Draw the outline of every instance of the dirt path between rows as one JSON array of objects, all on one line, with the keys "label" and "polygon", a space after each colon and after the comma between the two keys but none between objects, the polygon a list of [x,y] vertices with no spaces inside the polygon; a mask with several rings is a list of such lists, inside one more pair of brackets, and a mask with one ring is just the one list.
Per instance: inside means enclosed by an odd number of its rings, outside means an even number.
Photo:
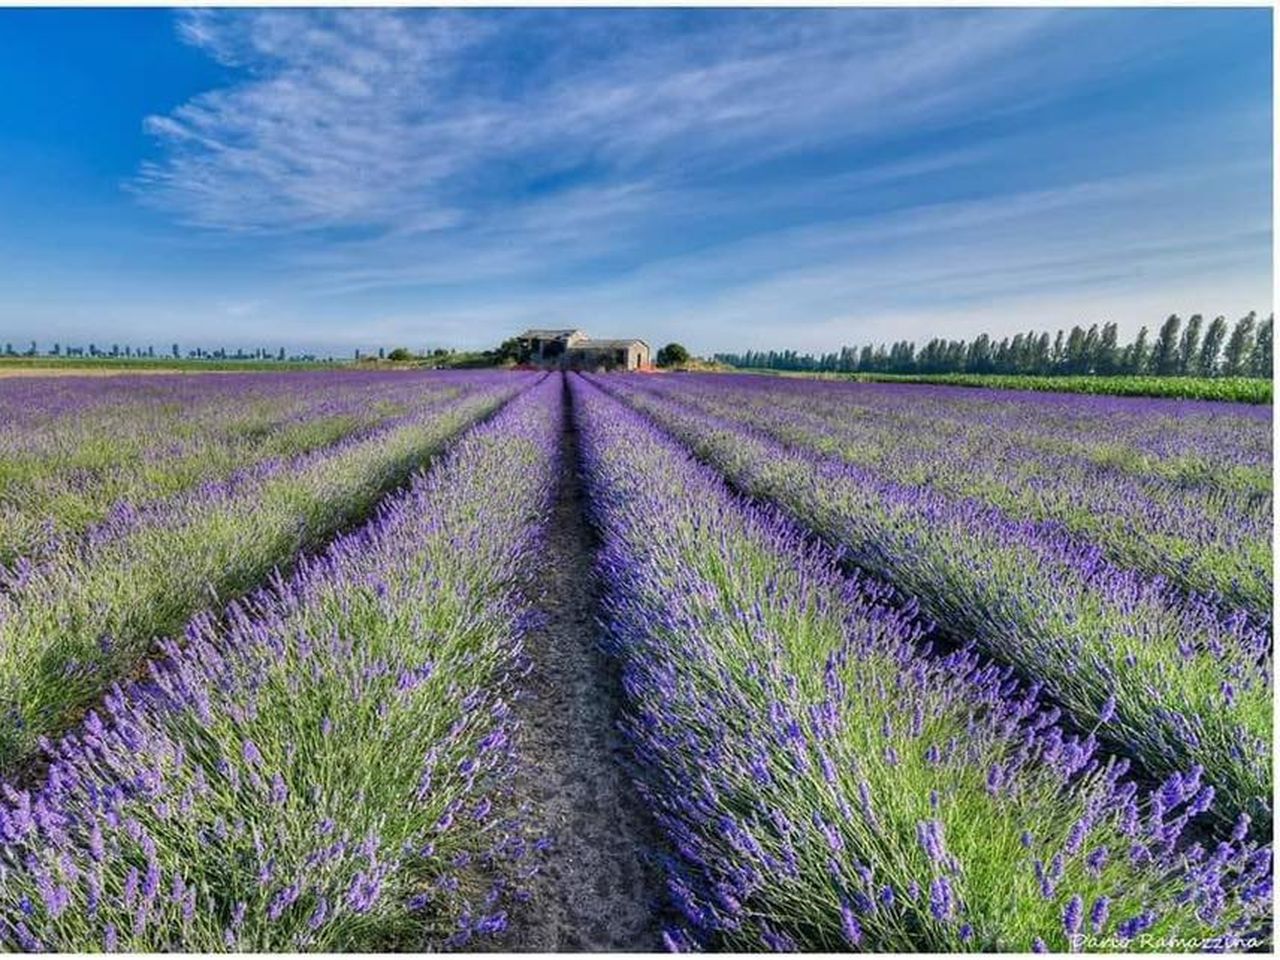
[{"label": "dirt path between rows", "polygon": [[578,472],[577,438],[566,388],[561,478],[546,543],[533,584],[534,599],[547,621],[526,640],[533,668],[517,706],[522,724],[520,795],[531,803],[534,825],[551,836],[553,846],[533,884],[533,899],[511,920],[510,933],[497,948],[525,952],[572,951],[660,951],[663,892],[659,869],[650,857],[657,848],[657,830],[634,791],[626,767],[625,745],[616,728],[622,693],[616,664],[598,646],[597,601],[591,573],[597,542],[585,514],[584,490]]}]

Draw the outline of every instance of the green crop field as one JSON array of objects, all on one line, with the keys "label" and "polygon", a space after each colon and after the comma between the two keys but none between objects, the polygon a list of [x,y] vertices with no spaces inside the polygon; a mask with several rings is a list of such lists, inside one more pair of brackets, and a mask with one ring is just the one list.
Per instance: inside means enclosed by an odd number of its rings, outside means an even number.
[{"label": "green crop field", "polygon": [[817,373],[754,370],[742,372],[822,379],[838,379],[868,382],[894,382],[945,385],[982,388],[1060,392],[1125,396],[1142,396],[1264,404],[1273,403],[1273,382],[1269,379],[1246,377],[1121,376],[1057,376],[978,374],[939,374]]}]

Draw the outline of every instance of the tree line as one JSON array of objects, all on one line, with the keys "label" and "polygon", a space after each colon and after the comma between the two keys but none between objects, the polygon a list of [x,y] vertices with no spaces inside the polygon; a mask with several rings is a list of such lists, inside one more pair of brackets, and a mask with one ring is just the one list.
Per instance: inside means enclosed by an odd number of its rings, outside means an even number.
[{"label": "tree line", "polygon": [[735,367],[794,371],[917,374],[974,373],[1050,375],[1091,375],[1240,376],[1271,378],[1272,370],[1273,315],[1260,322],[1253,312],[1231,324],[1221,315],[1206,323],[1199,313],[1184,321],[1177,315],[1168,316],[1152,339],[1145,325],[1128,344],[1120,344],[1116,323],[1072,327],[1070,331],[1020,333],[997,341],[985,333],[970,341],[933,338],[921,347],[905,340],[886,345],[845,346],[838,351],[819,355],[776,350],[715,354],[715,359]]},{"label": "tree line", "polygon": [[208,349],[201,347],[184,350],[175,342],[166,350],[157,351],[154,345],[138,346],[114,343],[100,347],[94,342],[84,345],[53,343],[43,352],[34,339],[25,348],[16,349],[11,341],[3,344],[3,356],[31,358],[39,357],[68,358],[86,357],[104,359],[178,359],[310,362],[316,362],[320,359],[312,353],[287,354],[283,346],[277,349],[262,347],[249,349],[239,348],[232,350],[225,348]]}]

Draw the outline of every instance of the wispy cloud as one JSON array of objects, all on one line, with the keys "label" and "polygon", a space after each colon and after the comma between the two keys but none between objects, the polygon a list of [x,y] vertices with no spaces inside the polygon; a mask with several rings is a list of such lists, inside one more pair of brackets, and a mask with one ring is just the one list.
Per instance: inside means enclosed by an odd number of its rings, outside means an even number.
[{"label": "wispy cloud", "polygon": [[998,17],[950,14],[924,18],[869,12],[712,17],[692,12],[684,30],[659,30],[653,18],[620,11],[537,19],[514,11],[484,16],[455,11],[324,10],[204,11],[182,15],[180,36],[246,76],[233,86],[200,95],[167,115],[148,117],[147,128],[163,149],[160,157],[144,165],[137,185],[148,199],[194,224],[237,231],[367,227],[402,233],[443,229],[487,215],[541,182],[575,170],[592,179],[689,178],[691,174],[806,148],[955,109],[979,92],[1000,85],[1007,73],[979,67],[1046,28],[1051,18],[1037,13]]},{"label": "wispy cloud", "polygon": [[334,298],[360,306],[371,330],[398,332],[418,325],[488,342],[510,324],[591,313],[670,332],[699,322],[707,333],[685,337],[710,348],[743,330],[776,344],[782,323],[813,337],[855,338],[884,318],[940,319],[967,304],[993,312],[1032,296],[1077,297],[1080,304],[1155,302],[1143,286],[1226,291],[1269,283],[1270,215],[1263,202],[1271,162],[1254,143],[1270,108],[1216,111],[1141,130],[1151,143],[1187,142],[1186,155],[1149,151],[1103,120],[1109,93],[1177,58],[1194,27],[1149,29],[1157,12],[968,10],[686,11],[201,10],[179,15],[181,39],[225,66],[234,80],[145,122],[157,148],[132,185],[145,202],[194,227],[249,243],[301,308]]},{"label": "wispy cloud", "polygon": [[433,187],[456,170],[458,159],[441,124],[431,120],[439,90],[461,55],[481,41],[483,29],[450,13],[414,18],[391,11],[199,11],[185,14],[179,25],[183,37],[228,65],[241,68],[249,75],[241,84],[200,95],[168,115],[148,117],[147,129],[164,145],[164,157],[144,165],[138,183],[145,196],[193,224],[236,230],[283,230],[416,223],[429,228],[454,222],[449,206]]}]

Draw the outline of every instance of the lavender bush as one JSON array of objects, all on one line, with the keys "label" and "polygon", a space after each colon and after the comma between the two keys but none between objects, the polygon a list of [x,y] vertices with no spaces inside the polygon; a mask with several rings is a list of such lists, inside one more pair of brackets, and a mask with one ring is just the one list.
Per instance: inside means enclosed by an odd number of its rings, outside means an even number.
[{"label": "lavender bush", "polygon": [[850,463],[782,445],[763,433],[651,394],[629,382],[611,381],[609,386],[687,443],[746,492],[778,505],[865,568],[889,581],[918,602],[923,613],[960,640],[974,640],[987,653],[1043,687],[1081,729],[1096,731],[1160,778],[1200,765],[1219,795],[1215,809],[1228,827],[1243,812],[1270,830],[1272,685],[1269,635],[1241,615],[1223,617],[1215,605],[1188,601],[1162,583],[1110,565],[1099,550],[1028,521],[1015,521],[976,500],[953,501],[922,487],[894,484]]},{"label": "lavender bush", "polygon": [[287,460],[268,460],[220,481],[208,481],[180,495],[137,508],[122,504],[71,549],[59,550],[43,561],[16,565],[0,595],[0,771],[30,751],[39,736],[59,730],[114,679],[128,672],[157,636],[174,632],[199,609],[211,608],[262,583],[272,569],[321,544],[334,533],[366,516],[380,497],[399,484],[462,429],[496,409],[530,379],[490,373],[453,381],[459,392],[427,393],[406,412],[373,430]]},{"label": "lavender bush", "polygon": [[1251,842],[1246,817],[1229,840],[1202,846],[1189,837],[1214,800],[1199,768],[1172,776],[1156,791],[1146,794],[1125,778],[1126,763],[1101,756],[1093,736],[1066,735],[1036,693],[967,649],[941,656],[930,652],[912,610],[895,608],[888,588],[864,577],[844,578],[830,553],[771,510],[744,506],[718,477],[644,420],[581,379],[572,386],[593,516],[605,539],[600,568],[605,585],[610,647],[621,660],[629,707],[624,726],[640,768],[642,791],[668,837],[667,880],[683,922],[667,934],[672,948],[704,946],[749,950],[916,951],[1105,949],[1107,937],[1136,948],[1139,936],[1170,938],[1192,948],[1214,939],[1237,947],[1266,920],[1270,895],[1270,849]]},{"label": "lavender bush", "polygon": [[467,388],[467,383],[447,374],[386,375],[343,371],[318,376],[297,374],[30,378],[0,382],[0,565],[37,559],[71,541],[123,504],[135,508],[267,461],[309,452],[377,427],[391,418],[421,407],[424,395],[444,400]]},{"label": "lavender bush", "polygon": [[504,795],[513,763],[509,704],[525,612],[514,589],[553,488],[562,391],[558,378],[545,380],[463,437],[433,469],[380,508],[374,520],[233,609],[225,626],[204,615],[194,619],[143,679],[115,689],[78,730],[50,748],[48,777],[33,793],[6,786],[0,812],[0,939],[11,950],[374,950],[456,945],[505,927],[505,901],[518,890],[528,849]]},{"label": "lavender bush", "polygon": [[1168,400],[1114,400],[1101,409],[1097,398],[1079,398],[1073,403],[1040,395],[1015,394],[1011,400],[967,401],[951,389],[914,386],[915,394],[880,396],[881,386],[808,383],[753,377],[680,377],[646,381],[648,389],[690,404],[707,413],[751,426],[788,445],[839,457],[900,485],[924,485],[951,498],[972,497],[993,505],[1012,518],[1039,521],[1103,549],[1116,564],[1168,579],[1185,591],[1219,596],[1264,621],[1270,618],[1272,592],[1270,436],[1269,407],[1204,410]]}]

